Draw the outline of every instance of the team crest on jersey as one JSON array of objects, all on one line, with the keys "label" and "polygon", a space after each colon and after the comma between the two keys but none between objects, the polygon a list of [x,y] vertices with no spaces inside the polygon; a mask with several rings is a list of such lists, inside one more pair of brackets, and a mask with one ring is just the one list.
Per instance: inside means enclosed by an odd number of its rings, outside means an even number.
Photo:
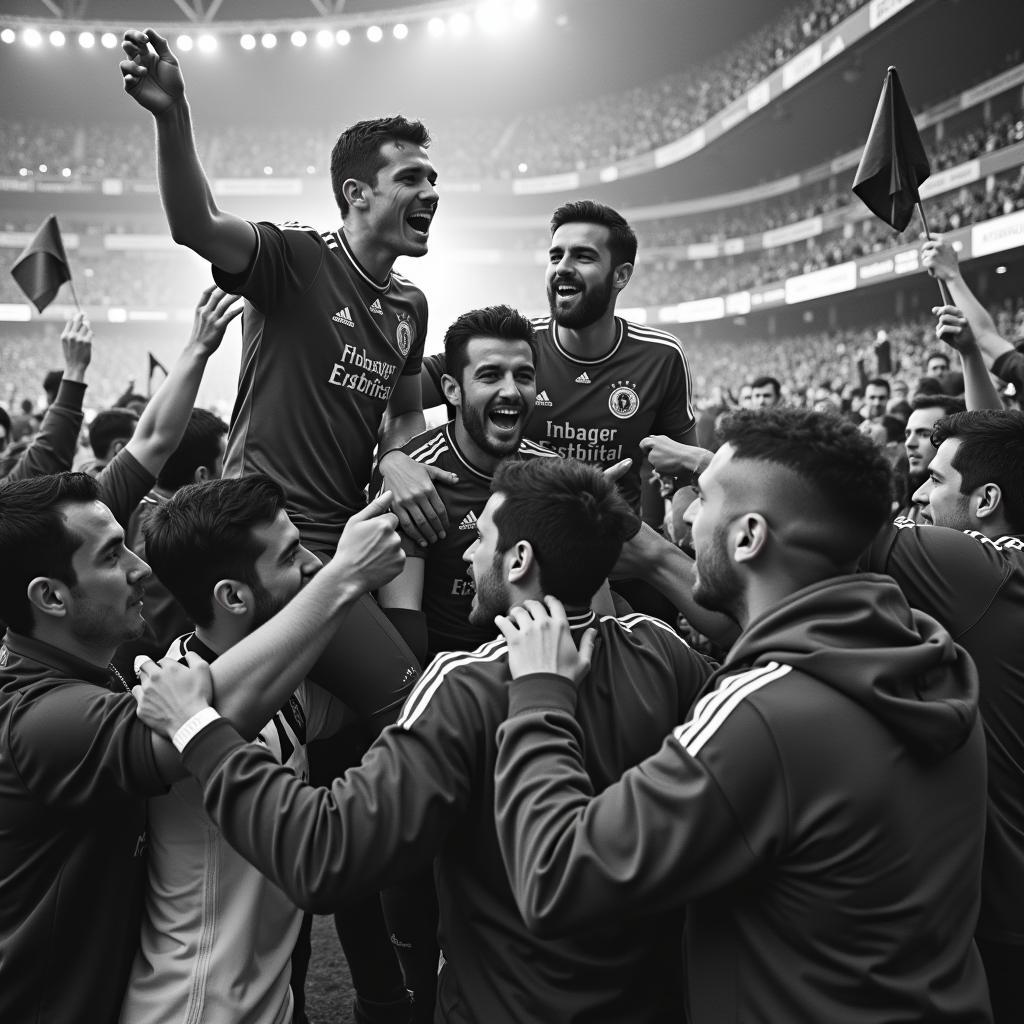
[{"label": "team crest on jersey", "polygon": [[399,313],[396,334],[396,342],[400,352],[403,356],[407,356],[415,339],[415,330],[409,314]]},{"label": "team crest on jersey", "polygon": [[628,380],[620,380],[615,383],[609,397],[609,409],[613,415],[620,419],[626,419],[632,417],[639,408],[639,398],[635,384]]}]

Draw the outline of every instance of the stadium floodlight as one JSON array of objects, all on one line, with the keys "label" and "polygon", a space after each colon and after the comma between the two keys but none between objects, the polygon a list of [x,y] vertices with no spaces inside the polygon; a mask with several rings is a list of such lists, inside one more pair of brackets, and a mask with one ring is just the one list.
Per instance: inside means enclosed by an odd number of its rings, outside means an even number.
[{"label": "stadium floodlight", "polygon": [[199,37],[197,43],[198,48],[201,52],[209,54],[215,52],[218,47],[218,41],[215,35],[207,33]]},{"label": "stadium floodlight", "polygon": [[517,169],[519,173],[524,174],[528,171],[528,164],[525,162],[521,162],[517,165]]},{"label": "stadium floodlight", "polygon": [[118,38],[116,34],[108,31],[103,33],[100,38],[100,42],[103,48],[112,49],[116,47],[118,43]]},{"label": "stadium floodlight", "polygon": [[465,37],[469,32],[471,25],[469,16],[464,11],[456,11],[450,18],[448,24],[448,28],[455,37],[460,38]]},{"label": "stadium floodlight", "polygon": [[37,48],[41,45],[43,40],[40,32],[34,28],[26,28],[22,35],[22,40],[25,45],[31,48]]},{"label": "stadium floodlight", "polygon": [[180,34],[176,40],[176,46],[179,51],[184,52],[188,52],[192,50],[193,46],[193,42],[192,37],[186,34]]},{"label": "stadium floodlight", "polygon": [[322,29],[317,32],[315,37],[317,45],[321,48],[326,49],[330,47],[334,44],[334,36],[333,32],[327,29]]},{"label": "stadium floodlight", "polygon": [[290,41],[293,46],[297,48],[301,48],[305,46],[308,40],[307,34],[301,30],[294,30],[290,36]]},{"label": "stadium floodlight", "polygon": [[483,0],[476,9],[475,15],[477,23],[482,31],[489,34],[497,34],[505,30],[508,26],[507,9],[501,0]]},{"label": "stadium floodlight", "polygon": [[404,40],[408,35],[408,27],[403,23],[398,23],[394,25],[392,32],[394,36],[397,40]]},{"label": "stadium floodlight", "polygon": [[277,43],[277,38],[275,34],[270,32],[262,34],[260,39],[261,45],[266,49],[272,49],[276,47]]},{"label": "stadium floodlight", "polygon": [[351,33],[345,29],[340,29],[336,31],[335,39],[338,45],[343,46],[347,46],[351,40]]},{"label": "stadium floodlight", "polygon": [[48,172],[48,165],[42,162],[38,167],[39,173],[44,174]]},{"label": "stadium floodlight", "polygon": [[273,171],[273,167],[269,165],[265,165],[263,168],[263,172],[265,176],[272,176],[274,172]]},{"label": "stadium floodlight", "polygon": [[28,168],[22,167],[18,171],[20,177],[27,177],[31,173]]},{"label": "stadium floodlight", "polygon": [[513,9],[513,13],[517,19],[525,21],[535,16],[538,11],[538,5],[537,0],[514,0]]},{"label": "stadium floodlight", "polygon": [[90,49],[94,47],[96,42],[95,35],[89,31],[83,31],[78,36],[78,42],[81,47],[85,49]]},{"label": "stadium floodlight", "polygon": [[438,38],[444,35],[446,28],[446,24],[443,18],[437,17],[432,17],[429,21],[427,26],[429,35],[434,38]]},{"label": "stadium floodlight", "polygon": [[57,47],[63,47],[66,42],[65,34],[59,30],[54,30],[49,33],[49,41],[52,46]]},{"label": "stadium floodlight", "polygon": [[316,167],[313,165],[307,165],[306,172],[308,175],[312,175],[316,173]]},{"label": "stadium floodlight", "polygon": [[16,34],[12,28],[4,28],[0,33],[0,41],[7,44],[13,44],[16,39]]},{"label": "stadium floodlight", "polygon": [[372,25],[366,29],[366,35],[368,40],[373,43],[379,43],[383,37],[383,31],[380,26]]},{"label": "stadium floodlight", "polygon": [[72,173],[70,168],[64,167],[61,171],[61,176],[64,178],[70,178]]},{"label": "stadium floodlight", "polygon": [[254,36],[250,33],[244,33],[240,38],[239,42],[242,49],[250,51],[256,48],[257,42]]}]

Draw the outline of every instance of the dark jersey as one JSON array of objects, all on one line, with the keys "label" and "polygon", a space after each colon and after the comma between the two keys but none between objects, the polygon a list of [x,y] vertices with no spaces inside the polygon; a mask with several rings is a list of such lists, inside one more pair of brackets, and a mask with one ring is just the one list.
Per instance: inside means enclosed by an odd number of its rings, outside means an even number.
[{"label": "dark jersey", "polygon": [[[437,1019],[453,1024],[558,1021],[651,1023],[683,1020],[678,969],[681,919],[677,912],[648,920],[623,918],[564,937],[539,939],[524,924],[513,898],[497,843],[494,820],[495,735],[508,710],[507,652],[500,638],[473,651],[440,655],[420,678],[395,725],[385,729],[359,765],[324,790],[306,786],[221,721],[207,728],[186,749],[183,762],[204,786],[204,805],[229,842],[303,907],[327,910],[350,898],[405,878],[435,859],[443,965],[438,984]],[[598,634],[590,671],[580,687],[577,713],[585,739],[586,770],[597,790],[618,779],[623,770],[659,748],[666,731],[681,721],[711,669],[665,623],[640,615],[595,620],[593,613],[571,619],[577,643],[584,628],[595,626]]]},{"label": "dark jersey", "polygon": [[[455,473],[459,478],[456,484],[435,481],[436,490],[447,511],[450,527],[445,536],[426,549],[406,543],[407,556],[425,559],[422,605],[428,628],[428,657],[443,651],[470,650],[495,637],[495,626],[473,626],[468,620],[475,588],[462,556],[476,539],[476,522],[489,497],[492,477],[475,467],[459,449],[454,436],[454,423],[448,423],[418,435],[405,444],[402,450],[417,462]],[[540,445],[524,439],[515,457],[521,459],[559,456]],[[382,489],[378,470],[371,491],[376,494]]]},{"label": "dark jersey", "polygon": [[427,325],[427,303],[421,291],[392,270],[384,282],[377,282],[360,267],[341,232],[321,232],[295,223],[278,226],[263,222],[255,224],[258,242],[253,262],[246,272],[233,276],[214,267],[214,278],[223,289],[245,296],[242,363],[225,456],[225,476],[260,471],[278,481],[286,490],[289,514],[306,541],[320,548],[335,544],[347,519],[365,504],[364,490],[370,478],[372,456],[386,406],[400,375],[418,375]]},{"label": "dark jersey", "polygon": [[146,870],[146,797],[167,790],[158,773],[150,732],[136,716],[136,700],[102,670],[49,645],[8,631],[0,653],[0,1021],[115,1024],[138,940]]},{"label": "dark jersey", "polygon": [[[616,318],[616,339],[610,351],[599,359],[585,359],[569,354],[559,342],[557,326],[549,316],[532,320],[537,341],[537,397],[524,434],[561,455],[607,467],[624,458],[633,459],[633,466],[620,482],[620,489],[635,511],[640,512],[640,467],[643,460],[638,441],[655,432],[679,440],[695,424],[689,367],[680,341],[669,333]],[[439,380],[444,368],[444,355],[427,360],[429,377]]]},{"label": "dark jersey", "polygon": [[980,709],[985,730],[988,759],[988,811],[978,934],[983,938],[1006,943],[1024,944],[1024,660],[1021,656],[1019,631],[1024,623],[1024,538],[1007,536],[992,542],[980,534],[931,526],[919,527],[907,519],[896,519],[895,528],[883,530],[867,554],[864,568],[893,576],[911,605],[935,617],[974,658],[980,679]]}]

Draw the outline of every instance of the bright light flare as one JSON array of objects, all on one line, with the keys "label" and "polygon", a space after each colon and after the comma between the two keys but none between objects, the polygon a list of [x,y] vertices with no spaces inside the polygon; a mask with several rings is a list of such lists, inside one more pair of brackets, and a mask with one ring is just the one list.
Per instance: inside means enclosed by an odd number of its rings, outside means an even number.
[{"label": "bright light flare", "polygon": [[100,40],[101,46],[106,49],[114,49],[118,44],[118,37],[112,32],[105,32],[101,35]]},{"label": "bright light flare", "polygon": [[218,40],[213,34],[204,34],[199,37],[197,43],[198,49],[205,54],[210,54],[214,52],[218,49]]},{"label": "bright light flare", "polygon": [[394,25],[392,32],[395,39],[400,40],[407,38],[409,30],[407,25],[403,23],[398,23]]},{"label": "bright light flare", "polygon": [[449,31],[457,38],[463,38],[469,33],[471,26],[471,22],[469,16],[464,12],[460,11],[455,13],[449,18],[448,25]]},{"label": "bright light flare", "polygon": [[275,48],[278,42],[277,37],[274,33],[269,32],[263,34],[260,40],[261,44],[264,48],[269,50]]},{"label": "bright light flare", "polygon": [[376,25],[370,25],[365,32],[368,40],[373,43],[379,43],[383,38],[383,31],[381,27]]},{"label": "bright light flare", "polygon": [[84,49],[90,49],[94,47],[96,42],[96,37],[92,32],[84,31],[78,35],[78,44]]},{"label": "bright light flare", "polygon": [[257,42],[254,35],[245,32],[240,38],[239,42],[243,50],[250,51],[256,48]]},{"label": "bright light flare", "polygon": [[351,33],[345,29],[340,29],[336,32],[335,39],[338,45],[343,46],[347,46],[351,41]]},{"label": "bright light flare", "polygon": [[32,28],[24,29],[22,36],[22,40],[25,45],[31,48],[39,48],[42,44],[43,38],[40,32],[36,29]]},{"label": "bright light flare", "polygon": [[329,48],[335,44],[334,33],[326,29],[321,29],[316,34],[316,43],[320,48],[325,49]]},{"label": "bright light flare", "polygon": [[176,42],[176,47],[179,51],[188,52],[193,49],[193,42],[192,37],[186,34],[182,34],[177,37]]},{"label": "bright light flare", "polygon": [[433,17],[429,20],[427,28],[429,35],[433,38],[440,38],[445,34],[446,26],[444,19],[437,17]]},{"label": "bright light flare", "polygon": [[291,33],[290,38],[290,42],[294,47],[301,48],[305,46],[308,40],[307,34],[301,30],[296,30]]},{"label": "bright light flare", "polygon": [[54,30],[49,33],[49,41],[52,46],[57,47],[63,47],[66,42],[65,34],[59,30]]}]

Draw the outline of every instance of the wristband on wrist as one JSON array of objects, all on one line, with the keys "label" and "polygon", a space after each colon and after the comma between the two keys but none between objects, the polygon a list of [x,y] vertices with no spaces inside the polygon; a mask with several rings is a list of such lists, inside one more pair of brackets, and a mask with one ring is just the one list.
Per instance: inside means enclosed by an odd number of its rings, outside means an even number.
[{"label": "wristband on wrist", "polygon": [[382,453],[378,454],[377,459],[377,463],[379,467],[382,462],[384,457],[396,451],[401,451],[401,446],[395,446],[386,450]]},{"label": "wristband on wrist", "polygon": [[221,717],[213,707],[206,707],[194,714],[175,732],[171,738],[172,743],[179,753],[183,753],[189,742],[210,723],[217,720]]}]

